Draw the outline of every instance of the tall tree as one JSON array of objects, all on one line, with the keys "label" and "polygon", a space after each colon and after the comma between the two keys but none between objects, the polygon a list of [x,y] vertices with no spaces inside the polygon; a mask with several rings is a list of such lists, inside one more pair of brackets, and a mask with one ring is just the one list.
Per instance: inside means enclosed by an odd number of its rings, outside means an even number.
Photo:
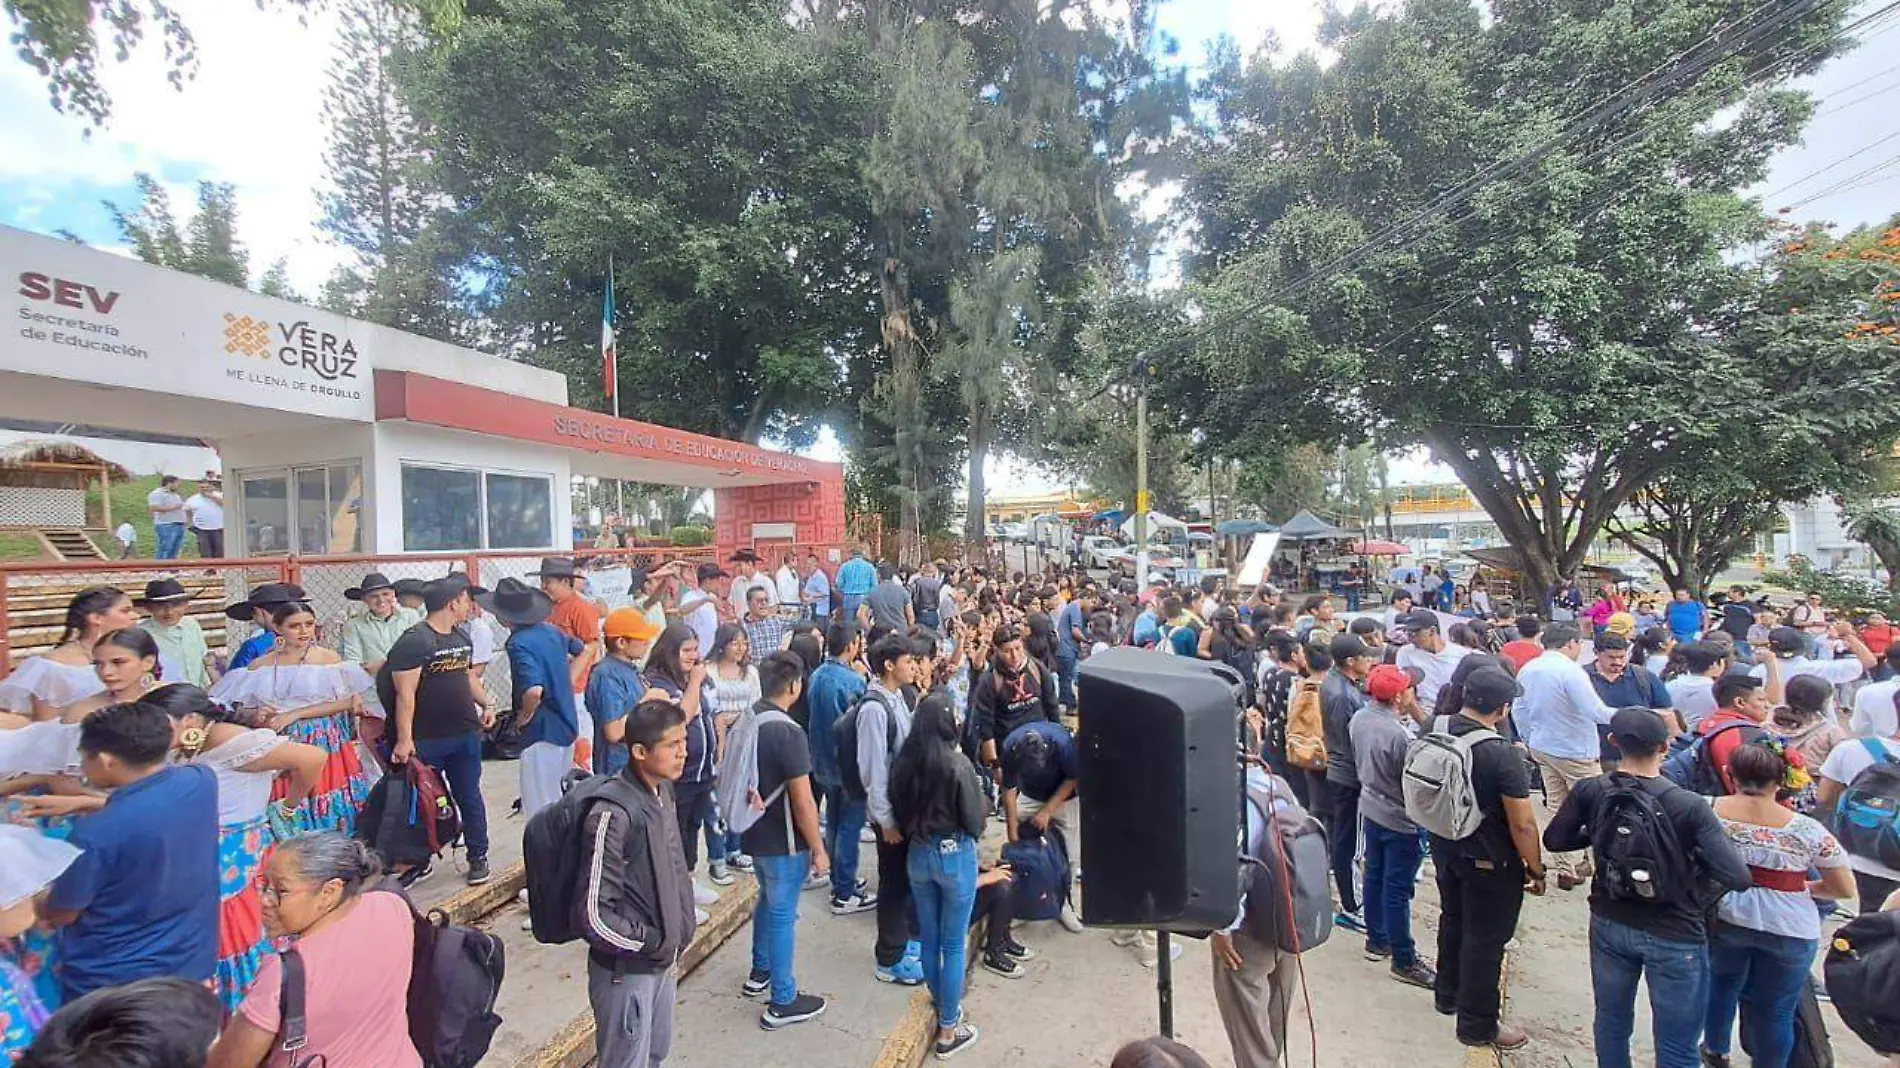
[{"label": "tall tree", "polygon": [[305,299],[295,288],[290,279],[287,258],[280,257],[272,263],[258,281],[257,292],[264,295],[296,303],[304,303]]},{"label": "tall tree", "polygon": [[867,350],[876,287],[863,236],[864,198],[857,176],[863,149],[867,81],[859,52],[832,36],[792,25],[782,4],[745,0],[688,0],[666,4],[627,4],[604,0],[490,0],[474,7],[462,31],[433,45],[405,76],[410,104],[437,136],[437,162],[456,217],[462,271],[480,295],[495,342],[569,375],[577,402],[600,405],[598,341],[602,287],[611,260],[617,285],[622,413],[720,436],[805,445],[839,403],[840,368]]},{"label": "tall tree", "polygon": [[325,154],[331,188],[322,197],[321,229],[354,254],[355,262],[339,269],[325,286],[325,303],[335,311],[443,340],[456,340],[462,326],[451,246],[442,231],[450,223],[440,215],[445,197],[434,175],[428,135],[400,93],[396,68],[422,43],[422,18],[392,0],[348,0],[339,9],[340,31],[323,102],[329,137]]},{"label": "tall tree", "polygon": [[151,175],[140,171],[135,178],[140,195],[138,206],[128,210],[110,202],[105,204],[124,240],[130,244],[135,255],[145,261],[240,287],[248,286],[248,256],[237,235],[237,208],[235,190],[232,184],[202,181],[197,184],[197,210],[181,230],[164,187]]},{"label": "tall tree", "polygon": [[[1737,192],[1759,182],[1773,153],[1793,142],[1813,107],[1806,96],[1777,86],[1829,57],[1848,5],[1844,0],[1753,7],[1674,0],[1642,7],[1532,0],[1490,5],[1488,14],[1466,0],[1414,0],[1400,8],[1329,14],[1321,40],[1338,58],[1225,55],[1210,80],[1208,103],[1214,118],[1193,142],[1186,195],[1201,237],[1191,268],[1198,302],[1212,323],[1245,309],[1246,328],[1205,330],[1169,369],[1211,430],[1241,441],[1270,432],[1323,441],[1378,436],[1396,446],[1422,444],[1453,469],[1526,561],[1528,582],[1539,589],[1574,571],[1616,510],[1666,468],[1689,429],[1716,411],[1742,410],[1767,388],[1758,363],[1724,357],[1721,339],[1736,328],[1727,316],[1755,270],[1729,254],[1769,234],[1768,220]],[[1657,70],[1678,72],[1648,104],[1613,107],[1517,172],[1473,183]],[[1786,402],[1801,404],[1879,376],[1865,361],[1840,350]],[[1373,240],[1389,223],[1449,203],[1399,240]],[[1684,56],[1715,61],[1705,74],[1683,71]]]}]

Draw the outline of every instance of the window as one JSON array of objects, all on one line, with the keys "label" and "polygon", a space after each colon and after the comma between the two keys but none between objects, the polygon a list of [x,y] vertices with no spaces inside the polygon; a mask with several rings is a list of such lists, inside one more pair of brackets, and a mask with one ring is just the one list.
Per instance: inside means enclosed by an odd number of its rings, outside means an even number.
[{"label": "window", "polygon": [[512,548],[547,548],[553,544],[552,511],[552,477],[545,475],[525,475],[406,464],[402,466],[403,526],[405,551],[441,551]]},{"label": "window", "polygon": [[481,548],[480,474],[474,471],[404,465],[402,469],[403,524],[404,547],[406,551],[468,550]]},{"label": "window", "polygon": [[489,548],[542,548],[552,544],[551,479],[544,477],[486,473],[485,478],[486,496],[484,512],[486,518]]},{"label": "window", "polygon": [[280,555],[292,552],[305,555],[350,554],[361,552],[362,475],[359,463],[343,463],[242,473],[239,480],[245,554],[251,556]]}]

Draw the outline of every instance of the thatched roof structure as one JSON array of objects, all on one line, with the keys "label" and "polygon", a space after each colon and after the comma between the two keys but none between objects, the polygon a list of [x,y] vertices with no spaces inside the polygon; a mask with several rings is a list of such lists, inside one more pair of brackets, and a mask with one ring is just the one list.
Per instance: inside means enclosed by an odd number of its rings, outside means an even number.
[{"label": "thatched roof structure", "polygon": [[101,457],[85,447],[66,441],[54,439],[27,439],[0,447],[0,483],[17,486],[47,485],[52,486],[72,484],[74,472],[40,465],[73,465],[105,470],[109,478],[116,481],[130,481],[133,477],[128,470]]}]

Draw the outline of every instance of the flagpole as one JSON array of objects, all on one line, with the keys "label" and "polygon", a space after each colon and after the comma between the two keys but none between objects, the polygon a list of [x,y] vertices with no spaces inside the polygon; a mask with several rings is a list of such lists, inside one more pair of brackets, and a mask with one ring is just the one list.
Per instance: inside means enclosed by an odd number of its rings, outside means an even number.
[{"label": "flagpole", "polygon": [[[613,323],[614,317],[613,313],[615,300],[612,259],[610,255],[605,302],[607,309],[606,319],[609,324]],[[617,343],[615,344],[616,357],[612,364],[615,381],[610,384],[608,389],[611,399],[611,414],[617,419],[620,415],[619,395],[617,377]],[[625,523],[623,488],[625,479],[615,477],[616,495],[616,515]]]}]

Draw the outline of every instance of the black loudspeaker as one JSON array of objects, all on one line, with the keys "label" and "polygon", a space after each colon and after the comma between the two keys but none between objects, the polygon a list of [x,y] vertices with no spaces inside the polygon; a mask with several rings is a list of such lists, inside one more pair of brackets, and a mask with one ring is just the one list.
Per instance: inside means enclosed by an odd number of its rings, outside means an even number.
[{"label": "black loudspeaker", "polygon": [[1237,757],[1239,711],[1230,670],[1223,665],[1134,648],[1114,648],[1083,661],[1079,677],[1081,837],[1084,878],[1081,915],[1088,925],[1145,928],[1197,935],[1227,927],[1236,917],[1240,894],[1241,770]]}]

